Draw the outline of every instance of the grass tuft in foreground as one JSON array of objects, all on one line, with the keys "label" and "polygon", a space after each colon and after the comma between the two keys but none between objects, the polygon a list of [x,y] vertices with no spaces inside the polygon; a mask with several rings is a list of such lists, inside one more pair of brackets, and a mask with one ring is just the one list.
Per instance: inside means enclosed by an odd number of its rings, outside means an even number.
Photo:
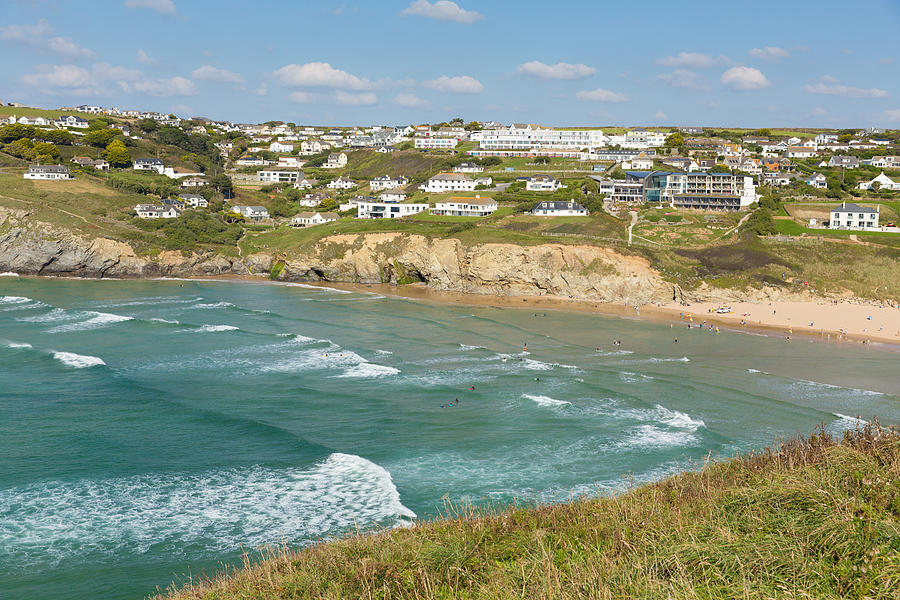
[{"label": "grass tuft in foreground", "polygon": [[900,432],[873,424],[864,425],[838,439],[821,432],[777,446],[637,488],[615,498],[585,499],[563,504],[533,508],[515,507],[494,514],[478,515],[469,509],[455,510],[441,520],[374,535],[359,535],[299,551],[277,550],[264,562],[173,591],[164,598],[215,600],[282,598],[379,598],[384,599],[549,598],[893,598],[900,598]]}]

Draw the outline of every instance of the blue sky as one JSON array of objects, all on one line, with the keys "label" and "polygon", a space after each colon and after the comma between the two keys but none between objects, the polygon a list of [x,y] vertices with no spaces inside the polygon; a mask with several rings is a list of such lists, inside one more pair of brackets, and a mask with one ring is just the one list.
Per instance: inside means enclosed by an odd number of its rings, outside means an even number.
[{"label": "blue sky", "polygon": [[0,0],[0,99],[47,107],[85,103],[163,111],[238,121],[282,120],[310,124],[419,123],[453,118],[543,123],[549,125],[690,125],[849,127],[875,125],[900,128],[900,0],[873,0],[856,3],[759,0],[750,4],[707,2],[506,1],[390,0],[351,2],[192,0]]}]

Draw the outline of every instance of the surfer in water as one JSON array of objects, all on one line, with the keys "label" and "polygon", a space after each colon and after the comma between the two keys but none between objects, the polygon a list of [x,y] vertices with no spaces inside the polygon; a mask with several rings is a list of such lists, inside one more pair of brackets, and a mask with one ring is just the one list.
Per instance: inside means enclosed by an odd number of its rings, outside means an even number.
[{"label": "surfer in water", "polygon": [[527,343],[528,342],[524,343],[523,348],[523,352],[527,352]]}]

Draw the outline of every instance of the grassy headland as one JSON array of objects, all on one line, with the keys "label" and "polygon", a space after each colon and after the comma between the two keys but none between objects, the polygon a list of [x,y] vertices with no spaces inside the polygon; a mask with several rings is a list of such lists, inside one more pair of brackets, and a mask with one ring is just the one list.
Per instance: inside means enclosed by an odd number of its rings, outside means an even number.
[{"label": "grassy headland", "polygon": [[900,583],[900,432],[869,424],[835,439],[825,433],[794,439],[764,451],[705,465],[702,469],[633,489],[617,497],[582,499],[565,504],[486,511],[449,507],[443,519],[373,535],[357,535],[298,551],[282,549],[263,562],[169,592],[155,600],[222,600],[309,598],[412,598],[416,599],[499,598],[896,598]]}]

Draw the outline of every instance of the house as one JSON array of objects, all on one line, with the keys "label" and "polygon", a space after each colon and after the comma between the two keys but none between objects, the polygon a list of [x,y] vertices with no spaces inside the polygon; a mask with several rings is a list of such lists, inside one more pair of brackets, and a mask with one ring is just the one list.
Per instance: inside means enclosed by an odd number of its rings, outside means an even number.
[{"label": "house", "polygon": [[823,189],[827,188],[827,179],[823,174],[819,173],[813,173],[812,175],[799,179],[812,187],[819,189]]},{"label": "house", "polygon": [[339,215],[334,212],[302,212],[291,219],[291,226],[304,227],[330,222],[336,221],[339,219]]},{"label": "house", "polygon": [[[668,166],[680,169],[684,171],[692,172],[700,169],[698,162],[691,158],[679,157],[673,157],[671,158],[665,159],[661,162]],[[651,162],[651,169],[652,167],[652,160]]]},{"label": "house", "polygon": [[352,189],[357,187],[357,183],[350,178],[341,176],[334,180],[328,183],[326,187],[330,189]]},{"label": "house", "polygon": [[767,171],[762,174],[761,179],[761,185],[778,186],[789,186],[793,180],[797,178],[796,174],[792,174],[776,171]]},{"label": "house", "polygon": [[788,146],[797,146],[801,145],[803,141],[801,138],[797,137],[790,137],[786,142]]},{"label": "house", "polygon": [[69,115],[60,115],[58,119],[55,121],[55,125],[60,128],[67,127],[82,129],[88,128],[89,124],[87,120],[77,116]]},{"label": "house", "polygon": [[626,172],[626,180],[608,179],[598,176],[591,176],[598,184],[598,193],[603,194],[614,203],[619,203],[640,204],[644,202],[643,191],[643,179],[647,174],[643,172]]},{"label": "house", "polygon": [[867,164],[879,168],[896,168],[900,169],[900,156],[876,156],[871,159],[862,161],[863,164]]},{"label": "house", "polygon": [[382,176],[379,176],[372,179],[369,184],[371,190],[376,191],[397,188],[408,184],[408,179],[403,176],[393,177],[386,175]]},{"label": "house", "polygon": [[397,149],[393,146],[382,146],[378,148],[377,148],[376,152],[385,154],[395,152]]},{"label": "house", "polygon": [[303,160],[298,157],[294,156],[282,156],[278,158],[277,167],[284,168],[296,168],[298,169],[304,165],[306,161]]},{"label": "house", "polygon": [[423,203],[419,204],[387,202],[357,202],[357,218],[362,219],[393,218],[398,218],[415,214],[428,210],[429,205]]},{"label": "house", "polygon": [[584,216],[588,215],[587,209],[582,205],[574,201],[543,201],[536,204],[531,211],[531,214],[537,216]]},{"label": "house", "polygon": [[269,164],[271,162],[257,156],[247,156],[239,158],[235,161],[236,166],[263,166]]},{"label": "house", "polygon": [[451,197],[442,202],[437,202],[435,206],[430,212],[434,215],[476,217],[484,217],[489,215],[496,211],[498,207],[497,202],[490,198],[482,198],[476,195],[476,198],[460,197]]},{"label": "house", "polygon": [[820,133],[815,136],[814,140],[817,146],[825,144],[837,143],[838,139],[838,134]]},{"label": "house", "polygon": [[631,168],[638,170],[651,170],[653,167],[653,158],[642,152],[641,154],[631,160]]},{"label": "house", "polygon": [[692,135],[702,135],[704,129],[701,127],[693,127],[690,126],[686,127],[679,127],[680,132]]},{"label": "house", "polygon": [[879,215],[880,205],[875,209],[864,207],[852,203],[844,202],[839,206],[834,208],[830,211],[829,229],[847,229],[856,230],[873,229],[879,227]]},{"label": "house", "polygon": [[19,124],[36,126],[43,127],[49,126],[53,124],[51,120],[43,117],[30,117],[24,116],[18,119]]},{"label": "house", "polygon": [[876,188],[880,190],[889,190],[893,191],[900,190],[900,182],[896,182],[886,176],[883,171],[875,178],[867,182],[862,182],[858,184],[858,189],[863,190],[876,190]]},{"label": "house", "polygon": [[807,158],[815,156],[817,153],[817,149],[806,146],[788,146],[784,152],[785,157],[790,158]]},{"label": "house", "polygon": [[317,140],[310,140],[301,142],[300,147],[300,155],[312,155],[317,154],[331,147],[331,144]]},{"label": "house", "polygon": [[708,171],[716,166],[716,159],[699,159],[695,162],[697,163],[698,170],[703,171]]},{"label": "house", "polygon": [[560,181],[548,175],[537,174],[526,178],[522,178],[526,183],[525,189],[528,191],[553,192],[561,188],[565,188],[567,186],[561,185]]},{"label": "house", "polygon": [[855,169],[859,167],[860,163],[859,158],[855,156],[836,155],[831,157],[826,166],[833,167],[840,167],[846,169]]},{"label": "house", "polygon": [[452,191],[474,191],[477,184],[476,181],[464,174],[458,173],[441,173],[430,178],[426,183],[419,186],[420,190],[430,193],[438,193]]},{"label": "house", "polygon": [[162,218],[175,218],[179,216],[179,210],[174,206],[147,204],[137,204],[134,209],[138,217],[143,218],[155,219]]},{"label": "house", "polygon": [[194,208],[205,208],[209,206],[209,202],[202,196],[198,194],[183,193],[178,195],[178,198],[186,205],[190,206]]},{"label": "house", "polygon": [[94,105],[80,105],[74,108],[79,112],[94,114],[98,114],[104,111],[103,110],[102,107]]},{"label": "house", "polygon": [[265,207],[259,206],[234,205],[231,209],[232,212],[241,215],[247,219],[257,221],[270,218],[268,211]]},{"label": "house", "polygon": [[339,205],[339,210],[342,212],[357,209],[358,204],[368,202],[376,202],[377,200],[375,197],[366,195],[357,195],[344,202]]},{"label": "house", "polygon": [[88,157],[73,157],[71,161],[82,167],[88,167],[103,171],[109,171],[110,167],[109,163],[105,160],[101,159],[92,159]]},{"label": "house", "polygon": [[453,168],[453,172],[458,173],[481,173],[484,171],[484,167],[471,162],[463,162]]},{"label": "house", "polygon": [[761,146],[770,142],[769,137],[751,136],[745,136],[741,138],[742,144],[748,146]]},{"label": "house", "polygon": [[69,167],[57,165],[31,165],[23,176],[25,179],[40,180],[69,180],[74,179],[70,173]]},{"label": "house", "polygon": [[735,211],[747,206],[758,200],[753,176],[733,175],[729,173],[709,172],[696,172],[692,173],[678,172],[654,171],[649,173],[643,172],[629,172],[625,174],[631,179],[642,179],[644,186],[644,200],[649,203],[667,204],[674,208],[709,210]]},{"label": "house", "polygon": [[177,167],[168,167],[163,169],[162,174],[172,179],[182,179],[188,177],[202,177],[205,173],[191,171]]},{"label": "house", "polygon": [[406,192],[398,188],[393,188],[395,189],[386,190],[379,194],[379,199],[383,202],[402,202],[406,200],[408,196]]},{"label": "house", "polygon": [[133,161],[133,170],[150,170],[155,171],[160,174],[162,174],[165,168],[162,160],[155,158],[138,158]]},{"label": "house", "polygon": [[233,148],[233,143],[230,141],[219,141],[214,144],[220,151],[223,156],[227,156]]},{"label": "house", "polygon": [[346,153],[340,152],[342,153],[334,153],[330,154],[326,163],[321,167],[329,169],[334,169],[341,168],[346,166],[348,161]]},{"label": "house", "polygon": [[202,177],[187,177],[182,180],[179,187],[186,188],[202,187],[208,184],[206,179]]},{"label": "house", "polygon": [[753,175],[759,175],[762,171],[761,163],[760,159],[746,157],[737,165],[736,169],[743,172]]},{"label": "house", "polygon": [[455,127],[445,126],[440,128],[432,134],[433,136],[438,137],[462,139],[468,136],[468,132],[462,127]]},{"label": "house", "polygon": [[296,189],[310,189],[318,185],[318,180],[310,178],[304,176],[297,180],[292,186]]},{"label": "house", "polygon": [[294,149],[294,144],[289,142],[277,141],[273,141],[269,146],[269,151],[277,153],[288,152],[292,152]]},{"label": "house", "polygon": [[263,170],[257,172],[257,179],[262,182],[281,183],[296,183],[299,179],[303,177],[303,172],[296,170]]},{"label": "house", "polygon": [[455,148],[458,144],[458,140],[454,138],[442,138],[432,136],[428,137],[418,137],[414,138],[414,147],[417,149],[442,149],[447,150]]},{"label": "house", "polygon": [[785,158],[766,157],[761,159],[760,160],[760,165],[763,170],[776,172],[790,170],[793,166],[790,160]]}]

